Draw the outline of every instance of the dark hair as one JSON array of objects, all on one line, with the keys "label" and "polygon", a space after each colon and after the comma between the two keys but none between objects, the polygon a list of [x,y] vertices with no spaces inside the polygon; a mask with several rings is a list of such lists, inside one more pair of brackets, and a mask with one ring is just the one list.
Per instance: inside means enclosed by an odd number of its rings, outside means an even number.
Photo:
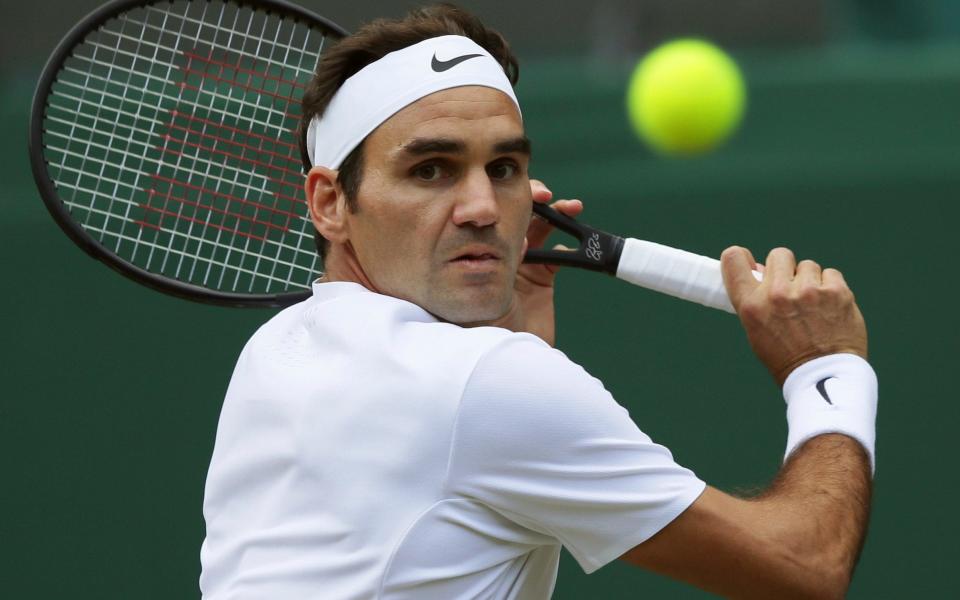
[{"label": "dark hair", "polygon": [[[488,28],[474,15],[452,4],[444,3],[413,10],[401,19],[379,19],[366,24],[322,54],[315,73],[302,98],[302,115],[298,131],[298,136],[302,160],[306,171],[312,167],[307,150],[306,131],[312,119],[323,114],[335,94],[347,79],[365,67],[388,54],[431,38],[447,35],[461,35],[469,38],[488,51],[502,67],[512,85],[516,85],[519,75],[518,63],[504,38],[497,32]],[[361,183],[364,160],[362,142],[346,156],[340,167],[338,178],[351,211],[357,211],[357,198]],[[315,231],[316,250],[323,258],[327,247],[327,241]]]}]

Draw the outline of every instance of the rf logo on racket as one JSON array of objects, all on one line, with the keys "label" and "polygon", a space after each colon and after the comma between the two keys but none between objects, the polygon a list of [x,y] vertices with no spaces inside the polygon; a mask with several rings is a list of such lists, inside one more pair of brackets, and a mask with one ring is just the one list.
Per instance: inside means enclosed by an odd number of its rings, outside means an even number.
[{"label": "rf logo on racket", "polygon": [[603,252],[600,243],[600,237],[598,233],[594,232],[589,237],[587,241],[587,247],[585,252],[587,257],[598,262],[601,262],[603,257]]}]

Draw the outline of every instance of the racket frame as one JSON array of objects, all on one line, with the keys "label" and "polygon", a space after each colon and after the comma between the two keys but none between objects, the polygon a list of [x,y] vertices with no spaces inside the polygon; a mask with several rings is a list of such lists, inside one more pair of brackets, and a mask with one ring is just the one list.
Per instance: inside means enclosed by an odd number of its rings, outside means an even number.
[{"label": "racket frame", "polygon": [[[60,197],[47,169],[47,162],[44,156],[43,127],[47,112],[47,101],[58,75],[74,49],[91,33],[109,20],[126,11],[160,2],[145,0],[114,0],[97,8],[73,26],[56,47],[44,66],[32,100],[28,146],[32,173],[43,201],[54,220],[71,240],[89,255],[123,275],[152,289],[181,298],[203,303],[234,307],[284,307],[304,300],[312,294],[310,288],[300,291],[269,294],[249,294],[215,290],[153,273],[128,262],[99,242],[74,220],[67,206]],[[340,38],[349,34],[346,30],[328,19],[286,0],[256,0],[232,3],[261,10],[269,15],[275,13],[312,26],[317,25]]]},{"label": "racket frame", "polygon": [[579,243],[577,248],[568,250],[530,249],[525,255],[523,261],[530,264],[548,264],[586,269],[616,275],[625,241],[622,237],[608,233],[576,221],[545,204],[535,202],[532,209],[535,216],[543,219],[558,229],[576,238]]}]

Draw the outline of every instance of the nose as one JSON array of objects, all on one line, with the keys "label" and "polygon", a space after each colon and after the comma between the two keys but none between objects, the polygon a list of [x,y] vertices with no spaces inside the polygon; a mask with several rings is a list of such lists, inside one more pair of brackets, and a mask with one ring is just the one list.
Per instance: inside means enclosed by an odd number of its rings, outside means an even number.
[{"label": "nose", "polygon": [[485,169],[474,169],[464,179],[461,188],[458,192],[457,200],[453,212],[453,222],[459,226],[471,225],[475,227],[485,227],[496,224],[500,218],[499,206],[493,184],[487,174]]}]

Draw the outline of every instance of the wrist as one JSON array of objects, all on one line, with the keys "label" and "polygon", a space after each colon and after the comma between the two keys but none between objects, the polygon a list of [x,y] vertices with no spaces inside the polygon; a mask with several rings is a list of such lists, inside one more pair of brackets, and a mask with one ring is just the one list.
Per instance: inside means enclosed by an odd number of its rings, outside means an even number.
[{"label": "wrist", "polygon": [[877,379],[872,367],[858,355],[842,353],[819,357],[803,364],[790,373],[783,385],[783,393],[787,406],[788,436],[785,459],[802,444],[813,437],[826,433],[840,433],[856,439],[865,449],[870,459],[871,471],[875,470],[875,422],[877,407]]}]

